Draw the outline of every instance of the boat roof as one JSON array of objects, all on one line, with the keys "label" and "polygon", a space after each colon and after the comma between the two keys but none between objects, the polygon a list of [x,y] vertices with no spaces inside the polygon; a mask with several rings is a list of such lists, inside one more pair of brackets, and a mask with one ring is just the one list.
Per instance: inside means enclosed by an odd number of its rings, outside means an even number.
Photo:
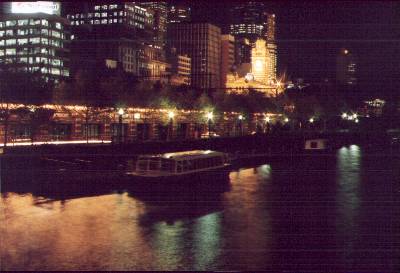
[{"label": "boat roof", "polygon": [[215,156],[220,156],[224,154],[225,153],[215,151],[207,150],[194,150],[190,151],[176,152],[156,155],[148,155],[140,156],[140,159],[153,158],[161,158],[179,160],[188,160],[196,158],[205,158]]}]

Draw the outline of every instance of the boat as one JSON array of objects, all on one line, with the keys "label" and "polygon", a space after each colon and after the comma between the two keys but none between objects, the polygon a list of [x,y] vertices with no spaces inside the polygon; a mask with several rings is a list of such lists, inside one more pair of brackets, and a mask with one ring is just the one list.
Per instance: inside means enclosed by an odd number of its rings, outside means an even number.
[{"label": "boat", "polygon": [[212,183],[217,181],[220,178],[226,178],[231,165],[229,162],[227,154],[220,152],[208,150],[193,150],[191,151],[177,152],[154,155],[143,155],[138,157],[136,161],[129,164],[131,166],[132,170],[125,173],[129,176],[136,179],[136,182],[141,182],[147,184],[153,182],[160,182],[164,184],[179,182],[185,182],[182,184],[188,184],[195,181],[207,181]]},{"label": "boat", "polygon": [[328,145],[328,141],[327,139],[319,138],[317,139],[311,139],[305,140],[304,149],[305,152],[314,152],[318,151],[319,152],[323,152],[328,151],[329,146]]}]

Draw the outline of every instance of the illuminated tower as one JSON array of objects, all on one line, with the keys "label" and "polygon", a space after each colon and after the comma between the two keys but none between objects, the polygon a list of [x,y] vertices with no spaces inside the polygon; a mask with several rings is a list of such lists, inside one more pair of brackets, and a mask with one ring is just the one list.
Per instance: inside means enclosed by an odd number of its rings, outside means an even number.
[{"label": "illuminated tower", "polygon": [[341,49],[336,61],[336,78],[338,83],[343,84],[349,85],[353,85],[357,83],[356,72],[356,62],[355,58],[351,52],[347,49]]},{"label": "illuminated tower", "polygon": [[272,79],[274,75],[271,75],[271,62],[268,50],[266,41],[262,39],[258,39],[255,43],[251,53],[251,57],[252,73],[254,77],[254,80],[261,82],[265,84],[270,84]]}]

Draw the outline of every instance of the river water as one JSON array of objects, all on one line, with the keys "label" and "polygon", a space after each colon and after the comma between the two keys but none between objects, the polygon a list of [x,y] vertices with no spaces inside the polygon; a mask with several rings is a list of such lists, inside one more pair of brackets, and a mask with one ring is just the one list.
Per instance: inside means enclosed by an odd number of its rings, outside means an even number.
[{"label": "river water", "polygon": [[165,193],[138,193],[128,186],[95,185],[56,185],[36,183],[2,187],[1,204],[1,270],[275,270],[285,270],[291,272],[353,271],[362,272],[400,272],[400,198],[399,159],[397,155],[367,154],[359,146],[342,147],[332,156],[299,157],[286,162],[260,162],[232,170],[227,184],[221,187],[200,188],[192,187]]}]

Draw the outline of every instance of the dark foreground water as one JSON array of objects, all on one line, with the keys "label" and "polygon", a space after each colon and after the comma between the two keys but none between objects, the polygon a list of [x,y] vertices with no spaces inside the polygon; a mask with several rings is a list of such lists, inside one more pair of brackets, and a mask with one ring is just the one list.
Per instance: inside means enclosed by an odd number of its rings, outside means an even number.
[{"label": "dark foreground water", "polygon": [[341,272],[345,271],[364,272],[400,272],[400,199],[399,156],[367,154],[356,145],[338,150],[332,157],[301,157],[281,162],[267,162],[231,171],[227,186],[204,189],[192,187],[164,194],[150,193],[138,193],[134,186],[120,185],[56,185],[37,183],[33,185],[2,185],[1,208],[1,270],[265,270],[297,272]]}]

